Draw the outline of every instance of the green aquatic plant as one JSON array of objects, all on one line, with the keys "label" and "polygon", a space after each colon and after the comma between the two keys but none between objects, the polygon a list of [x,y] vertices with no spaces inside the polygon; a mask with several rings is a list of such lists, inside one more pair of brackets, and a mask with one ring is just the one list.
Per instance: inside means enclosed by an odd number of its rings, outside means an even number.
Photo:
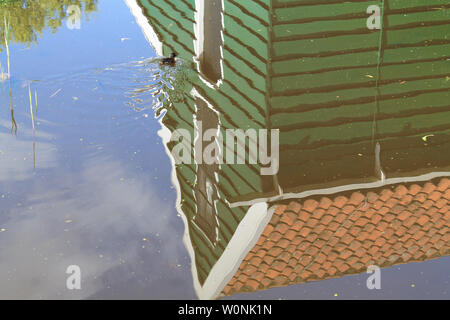
[{"label": "green aquatic plant", "polygon": [[10,57],[9,44],[9,36],[10,24],[8,19],[8,22],[5,15],[4,17],[4,41],[7,54],[7,64],[8,70],[9,88],[10,104],[11,124],[12,122],[11,129],[11,133],[17,134],[17,124],[14,117],[14,113],[12,96],[11,79]]},{"label": "green aquatic plant", "polygon": [[[32,123],[33,137],[33,167],[35,170],[36,166],[36,160],[35,137],[35,125],[33,111],[33,104],[32,102],[31,87],[29,83],[28,88],[29,93],[30,111],[31,119]],[[36,94],[36,91],[35,92]]]},{"label": "green aquatic plant", "polygon": [[36,118],[38,114],[38,103],[37,92],[35,89],[35,108]]}]

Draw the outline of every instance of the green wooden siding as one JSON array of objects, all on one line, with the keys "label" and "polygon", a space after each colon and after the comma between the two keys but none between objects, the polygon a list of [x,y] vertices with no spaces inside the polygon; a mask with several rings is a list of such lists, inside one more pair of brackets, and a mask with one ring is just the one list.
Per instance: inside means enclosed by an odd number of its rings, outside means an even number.
[{"label": "green wooden siding", "polygon": [[[192,87],[219,112],[219,123],[222,134],[227,129],[280,128],[280,168],[278,180],[285,193],[379,180],[375,171],[375,144],[380,142],[382,168],[387,177],[407,176],[450,169],[450,98],[450,73],[449,4],[447,0],[351,0],[254,0],[248,1],[224,0],[224,22],[222,56],[223,78],[219,88],[212,88],[195,76],[188,79],[188,93]],[[259,175],[259,165],[232,165],[222,164],[217,174],[219,199],[216,203],[219,226],[219,240],[215,247],[193,221],[197,207],[194,190],[198,169],[197,165],[179,165],[176,170],[182,193],[182,209],[189,221],[189,232],[194,248],[199,279],[202,283],[228,243],[248,208],[232,207],[227,203],[274,195],[276,190],[272,182]],[[140,0],[149,21],[162,42],[164,55],[176,50],[187,63],[194,61],[195,0],[183,0],[175,2],[161,0]],[[194,129],[195,99],[186,96],[185,101],[173,102],[163,120],[170,130],[185,128],[192,133]],[[366,26],[368,5],[384,5],[382,30],[369,30]],[[431,135],[426,141],[421,138],[426,135]]]},{"label": "green wooden siding", "polygon": [[[343,183],[347,178],[376,179],[373,167],[374,141],[379,141],[381,145],[383,170],[390,177],[418,172],[423,168],[448,167],[443,159],[450,158],[449,151],[437,144],[426,153],[421,136],[434,133],[435,140],[445,140],[446,121],[447,113],[450,109],[449,98],[449,18],[448,1],[406,1],[384,0],[383,30],[368,30],[365,25],[368,15],[364,12],[371,3],[381,5],[381,1],[275,1],[272,92],[271,97],[271,124],[281,129],[281,164],[279,178],[282,187],[291,191],[311,188],[326,182],[330,185]],[[411,159],[421,159],[404,169],[406,156],[395,157],[394,146],[400,147],[405,141],[410,148],[408,154]],[[330,151],[327,145],[340,145],[343,150],[338,153],[341,161],[336,161],[336,153]],[[444,153],[437,158],[432,149]],[[295,164],[299,164],[297,174],[293,174]],[[329,172],[330,178],[322,174],[323,170]],[[301,187],[297,181],[304,181]]]}]

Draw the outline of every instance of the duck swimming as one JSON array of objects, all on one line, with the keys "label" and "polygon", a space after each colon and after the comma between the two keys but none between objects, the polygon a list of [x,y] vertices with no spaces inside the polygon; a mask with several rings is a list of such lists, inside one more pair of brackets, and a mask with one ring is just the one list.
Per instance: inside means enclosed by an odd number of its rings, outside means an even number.
[{"label": "duck swimming", "polygon": [[165,57],[160,59],[160,65],[165,65],[173,67],[175,65],[176,61],[177,54],[175,53],[171,53],[169,57]]}]

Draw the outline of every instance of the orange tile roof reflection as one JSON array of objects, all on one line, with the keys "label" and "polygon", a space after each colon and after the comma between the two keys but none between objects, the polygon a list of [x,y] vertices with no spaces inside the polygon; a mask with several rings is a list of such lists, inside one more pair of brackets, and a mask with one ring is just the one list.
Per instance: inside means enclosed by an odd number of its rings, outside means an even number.
[{"label": "orange tile roof reflection", "polygon": [[241,292],[249,292],[345,275],[365,272],[368,266],[373,264],[383,268],[397,264],[430,259],[450,254],[450,179],[444,178],[436,183],[428,182],[422,184],[400,185],[375,191],[355,192],[348,196],[340,195],[329,197],[323,197],[319,200],[311,199],[295,200],[285,204],[278,204],[270,222],[261,235],[257,243],[241,263],[239,269],[223,290],[222,295],[229,295]]}]

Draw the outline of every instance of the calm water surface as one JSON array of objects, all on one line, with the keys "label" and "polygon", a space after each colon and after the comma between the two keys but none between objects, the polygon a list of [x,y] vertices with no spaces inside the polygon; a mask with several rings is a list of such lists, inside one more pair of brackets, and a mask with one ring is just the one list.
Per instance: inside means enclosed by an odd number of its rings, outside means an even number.
[{"label": "calm water surface", "polygon": [[[7,79],[2,82],[0,101],[0,212],[0,284],[0,298],[53,299],[107,299],[111,298],[140,299],[195,299],[190,257],[183,243],[184,224],[175,208],[176,192],[171,180],[171,163],[158,132],[161,128],[152,108],[156,103],[154,95],[162,85],[171,86],[172,76],[153,60],[157,55],[147,41],[126,4],[120,0],[88,2],[89,11],[84,3],[80,29],[69,28],[65,18],[55,30],[48,28],[34,31],[34,36],[20,30],[14,19],[10,28],[32,42],[13,42],[9,44],[11,68],[11,98]],[[366,290],[366,274],[345,277],[249,294],[236,295],[230,298],[279,298],[298,299],[321,298],[329,299],[350,298],[449,298],[450,257],[430,261],[397,266],[383,270],[383,290],[378,292]],[[82,269],[82,290],[66,290],[66,267],[77,264]],[[3,70],[7,72],[6,50],[2,46],[1,59]],[[35,132],[30,114],[29,89],[33,100]],[[0,5],[0,19],[10,10]],[[22,18],[38,19],[27,12]],[[13,117],[10,106],[12,98]]]}]

